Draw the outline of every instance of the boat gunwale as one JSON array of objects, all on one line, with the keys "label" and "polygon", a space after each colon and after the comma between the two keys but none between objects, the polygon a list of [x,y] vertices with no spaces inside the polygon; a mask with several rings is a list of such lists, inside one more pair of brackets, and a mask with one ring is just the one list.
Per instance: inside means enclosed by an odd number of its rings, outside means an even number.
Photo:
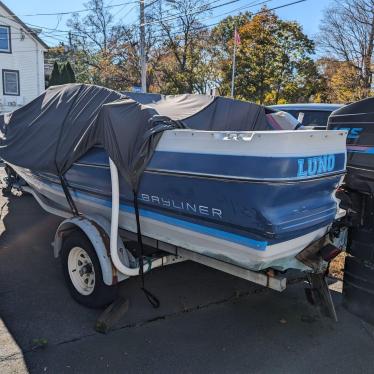
[{"label": "boat gunwale", "polygon": [[[222,180],[229,182],[251,182],[255,183],[288,184],[292,184],[302,182],[302,183],[309,182],[322,179],[326,179],[346,174],[346,169],[339,170],[322,174],[307,178],[255,178],[238,176],[230,175],[225,175],[204,173],[194,172],[186,172],[174,170],[161,169],[155,168],[145,168],[144,173],[164,175],[170,175],[191,178],[205,179]],[[109,165],[96,164],[92,163],[87,163],[79,161],[73,164],[73,166],[84,167],[89,167],[105,169],[109,170]]]}]

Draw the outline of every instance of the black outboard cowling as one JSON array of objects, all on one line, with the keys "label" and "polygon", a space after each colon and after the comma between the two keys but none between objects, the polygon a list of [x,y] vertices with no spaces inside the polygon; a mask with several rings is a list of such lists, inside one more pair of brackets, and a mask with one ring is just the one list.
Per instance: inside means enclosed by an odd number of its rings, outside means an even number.
[{"label": "black outboard cowling", "polygon": [[344,188],[347,195],[343,202],[349,206],[344,206],[347,210],[348,238],[347,251],[351,256],[346,257],[344,278],[343,303],[347,309],[370,323],[374,323],[374,98],[369,98],[345,106],[333,112],[329,119],[328,129],[346,130],[348,134],[347,139],[347,174],[345,179]]},{"label": "black outboard cowling", "polygon": [[369,98],[345,106],[333,112],[329,118],[328,125],[328,129],[338,129],[348,131],[347,142],[347,150],[348,154],[347,161],[347,175],[345,183],[348,187],[361,192],[374,193],[374,98]]}]

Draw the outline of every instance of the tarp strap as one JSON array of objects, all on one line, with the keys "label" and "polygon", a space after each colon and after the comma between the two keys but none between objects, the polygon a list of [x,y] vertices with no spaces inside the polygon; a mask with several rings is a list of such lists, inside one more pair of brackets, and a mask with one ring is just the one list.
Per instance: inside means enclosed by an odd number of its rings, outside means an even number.
[{"label": "tarp strap", "polygon": [[73,108],[81,91],[82,91],[83,85],[81,85],[78,91],[73,100],[61,126],[55,151],[55,165],[58,176],[60,179],[61,185],[65,195],[67,201],[69,205],[70,209],[74,216],[79,216],[79,213],[74,201],[70,193],[68,184],[63,174],[58,166],[57,159],[58,149],[59,151],[60,146],[62,133],[65,126],[66,120],[68,118],[72,108]]},{"label": "tarp strap", "polygon": [[303,127],[302,123],[298,122],[299,123],[295,126],[294,130],[297,130]]},{"label": "tarp strap", "polygon": [[160,302],[157,297],[150,292],[150,291],[145,288],[144,271],[144,248],[142,240],[139,213],[138,201],[138,197],[137,192],[133,189],[134,205],[137,228],[138,249],[139,265],[139,269],[141,281],[141,288],[150,303],[154,308],[158,308],[160,306]]},{"label": "tarp strap", "polygon": [[79,213],[75,203],[72,197],[70,192],[69,187],[66,180],[63,175],[59,174],[59,178],[67,201],[72,212],[74,216],[79,216]]},{"label": "tarp strap", "polygon": [[60,145],[62,136],[66,121],[69,116],[71,111],[75,104],[84,85],[81,85],[78,90],[72,102],[60,128],[58,140],[55,150],[54,161],[56,170],[58,174],[61,184],[64,193],[70,208],[74,216],[78,216],[79,214],[78,210],[74,201],[70,193],[68,184],[65,178],[63,173],[60,169],[58,165],[57,158],[58,152]]}]

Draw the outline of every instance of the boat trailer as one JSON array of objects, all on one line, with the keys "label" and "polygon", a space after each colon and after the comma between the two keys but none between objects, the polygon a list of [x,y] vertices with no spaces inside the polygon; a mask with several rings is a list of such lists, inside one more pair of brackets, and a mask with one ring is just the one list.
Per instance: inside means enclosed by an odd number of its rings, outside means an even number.
[{"label": "boat trailer", "polygon": [[[32,194],[42,208],[51,213],[65,218],[56,231],[53,244],[54,256],[59,257],[65,240],[74,232],[78,232],[85,236],[92,245],[100,265],[103,283],[108,286],[113,286],[130,277],[141,275],[140,263],[126,246],[123,237],[130,240],[134,238],[135,234],[118,229],[119,203],[119,188],[118,171],[113,161],[109,159],[112,185],[112,206],[110,222],[102,216],[89,217],[80,215],[74,217],[69,210],[63,210],[58,206],[51,206],[50,202],[46,203],[45,198],[27,185],[19,185],[13,180],[13,187],[23,192]],[[151,238],[143,237],[144,244],[156,250],[158,257],[145,257],[142,272],[147,273],[156,268],[190,260],[268,288],[281,292],[287,288],[287,277],[271,269],[263,272],[257,272],[223,261]],[[326,279],[325,272],[317,272],[306,275],[310,287],[306,291],[309,301],[320,307],[322,313],[337,321],[337,317]],[[98,319],[95,327],[97,331],[104,333],[108,332],[116,321],[127,311],[129,304],[128,300],[120,297],[112,302]]]}]

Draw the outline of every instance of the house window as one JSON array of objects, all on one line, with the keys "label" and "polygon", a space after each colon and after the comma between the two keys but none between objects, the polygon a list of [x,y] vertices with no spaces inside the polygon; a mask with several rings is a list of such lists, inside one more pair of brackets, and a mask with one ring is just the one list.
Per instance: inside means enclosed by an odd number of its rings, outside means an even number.
[{"label": "house window", "polygon": [[19,96],[20,94],[19,73],[19,71],[15,70],[4,70],[6,69],[2,70],[3,89],[3,93],[4,95],[8,95]]},{"label": "house window", "polygon": [[0,53],[11,53],[11,46],[10,27],[8,26],[0,25]]}]

